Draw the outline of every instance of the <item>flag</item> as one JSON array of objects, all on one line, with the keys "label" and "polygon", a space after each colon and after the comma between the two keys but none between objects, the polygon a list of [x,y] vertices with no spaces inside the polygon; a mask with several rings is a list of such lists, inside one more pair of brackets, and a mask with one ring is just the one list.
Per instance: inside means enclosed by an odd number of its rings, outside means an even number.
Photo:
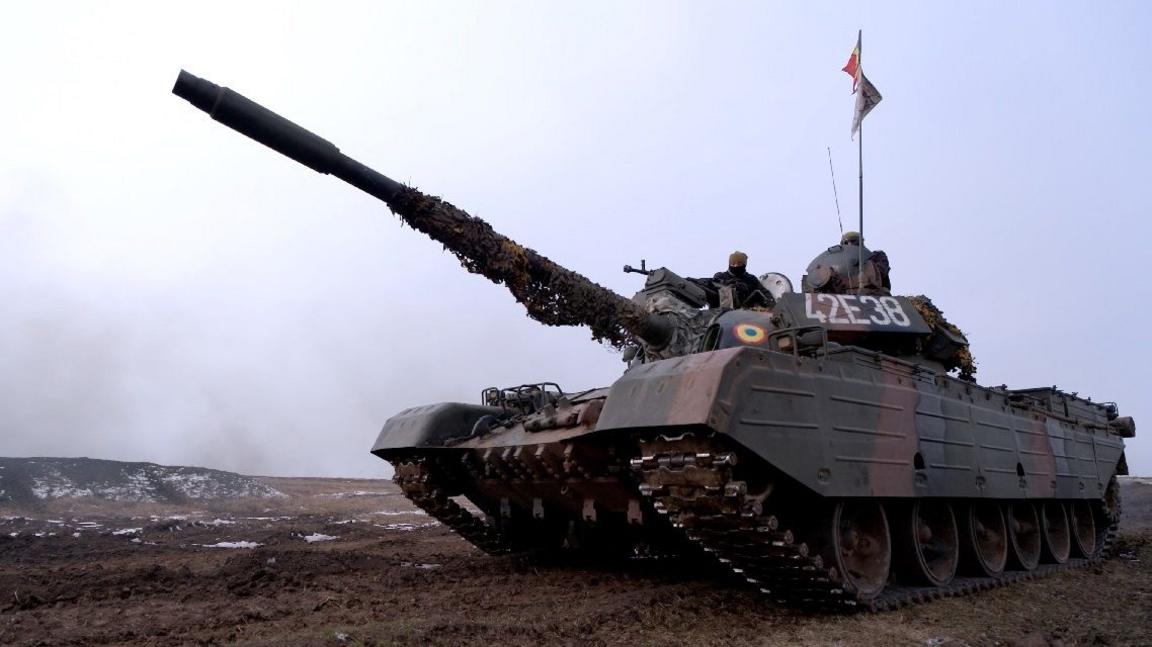
[{"label": "flag", "polygon": [[853,138],[860,128],[863,118],[882,100],[882,96],[862,72],[859,75],[859,87],[856,94],[855,114],[853,120],[851,133]]},{"label": "flag", "polygon": [[858,83],[860,78],[860,64],[859,66],[861,34],[858,32],[858,41],[851,53],[848,61],[842,70],[853,77],[853,81],[852,92],[856,92]]},{"label": "flag", "polygon": [[882,100],[882,96],[863,73],[861,63],[861,48],[862,32],[858,32],[858,41],[851,53],[848,61],[842,70],[853,78],[852,90],[856,97],[855,109],[851,132],[853,138],[860,128],[863,118]]}]

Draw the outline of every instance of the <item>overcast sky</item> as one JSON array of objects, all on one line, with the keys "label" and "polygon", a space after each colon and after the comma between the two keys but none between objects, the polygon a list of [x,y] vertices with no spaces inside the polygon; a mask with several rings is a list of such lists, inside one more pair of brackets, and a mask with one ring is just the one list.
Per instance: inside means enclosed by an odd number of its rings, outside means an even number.
[{"label": "overcast sky", "polygon": [[321,176],[221,126],[169,92],[181,68],[244,94],[336,143],[346,154],[487,219],[497,230],[626,295],[638,289],[642,278],[619,270],[642,259],[694,277],[721,270],[734,247],[748,252],[753,272],[781,271],[797,282],[809,260],[839,237],[826,149],[831,146],[845,224],[855,229],[857,153],[850,139],[851,79],[840,71],[862,27],[865,71],[885,98],[865,122],[866,229],[869,245],[889,253],[896,293],[929,295],[970,337],[982,385],[1052,386],[1116,402],[1143,427],[1126,451],[1133,473],[1152,474],[1148,395],[1152,347],[1149,186],[1152,139],[1148,36],[1152,15],[1149,3],[825,3],[627,2],[183,3],[146,3],[11,3],[0,26],[0,125],[0,455],[63,455],[201,465],[267,475],[384,476],[390,470],[367,452],[384,420],[407,406],[445,400],[476,401],[482,387],[551,379],[570,390],[609,384],[624,369],[618,355],[590,342],[588,330],[546,328],[528,319],[506,290],[467,273],[439,245],[400,225],[380,203],[331,177]]}]

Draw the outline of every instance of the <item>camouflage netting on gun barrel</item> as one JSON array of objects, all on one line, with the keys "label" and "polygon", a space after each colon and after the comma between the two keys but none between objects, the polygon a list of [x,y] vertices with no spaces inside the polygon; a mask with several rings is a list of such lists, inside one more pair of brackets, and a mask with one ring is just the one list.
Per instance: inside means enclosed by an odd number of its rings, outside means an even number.
[{"label": "camouflage netting on gun barrel", "polygon": [[[924,295],[916,295],[909,298],[929,326],[934,330],[939,326],[956,334],[966,337],[960,329],[946,320],[942,311],[934,305],[930,298]],[[944,365],[947,370],[959,369],[959,378],[970,381],[974,381],[974,375],[977,369],[975,361],[968,346],[964,346]]]},{"label": "camouflage netting on gun barrel", "polygon": [[406,224],[439,242],[457,257],[466,270],[486,277],[495,283],[505,285],[532,318],[547,325],[558,326],[588,325],[595,340],[607,342],[618,348],[633,342],[633,337],[642,335],[647,314],[634,303],[498,233],[486,222],[440,199],[407,187],[388,202],[389,206]]}]

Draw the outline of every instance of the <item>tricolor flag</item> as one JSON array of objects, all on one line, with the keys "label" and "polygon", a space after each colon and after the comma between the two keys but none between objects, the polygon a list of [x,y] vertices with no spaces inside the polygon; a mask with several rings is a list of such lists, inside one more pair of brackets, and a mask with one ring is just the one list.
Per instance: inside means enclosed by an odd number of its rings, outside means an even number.
[{"label": "tricolor flag", "polygon": [[858,34],[858,42],[852,51],[849,60],[842,70],[853,77],[853,85],[852,90],[854,94],[857,89],[857,85],[860,75],[859,57],[860,59],[860,42],[862,34]]},{"label": "tricolor flag", "polygon": [[882,100],[882,96],[863,73],[860,62],[861,54],[861,34],[858,33],[858,41],[850,56],[849,60],[842,70],[853,77],[853,92],[857,95],[851,132],[853,138],[860,128],[863,118]]}]

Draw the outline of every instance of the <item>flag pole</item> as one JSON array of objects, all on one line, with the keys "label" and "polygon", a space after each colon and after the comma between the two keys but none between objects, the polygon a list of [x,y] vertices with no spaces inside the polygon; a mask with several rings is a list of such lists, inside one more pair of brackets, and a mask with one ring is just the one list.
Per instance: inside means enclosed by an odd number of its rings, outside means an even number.
[{"label": "flag pole", "polygon": [[[863,120],[861,119],[858,132],[858,165],[859,173],[858,178],[859,188],[859,221],[858,225],[860,238],[858,246],[858,273],[857,286],[858,294],[862,293],[863,252],[865,241],[863,219],[864,210],[863,203],[864,196],[862,144],[863,136]],[[858,31],[857,63],[861,79],[863,79],[862,64],[862,30]],[[864,89],[862,82],[857,91],[862,93]]]}]

